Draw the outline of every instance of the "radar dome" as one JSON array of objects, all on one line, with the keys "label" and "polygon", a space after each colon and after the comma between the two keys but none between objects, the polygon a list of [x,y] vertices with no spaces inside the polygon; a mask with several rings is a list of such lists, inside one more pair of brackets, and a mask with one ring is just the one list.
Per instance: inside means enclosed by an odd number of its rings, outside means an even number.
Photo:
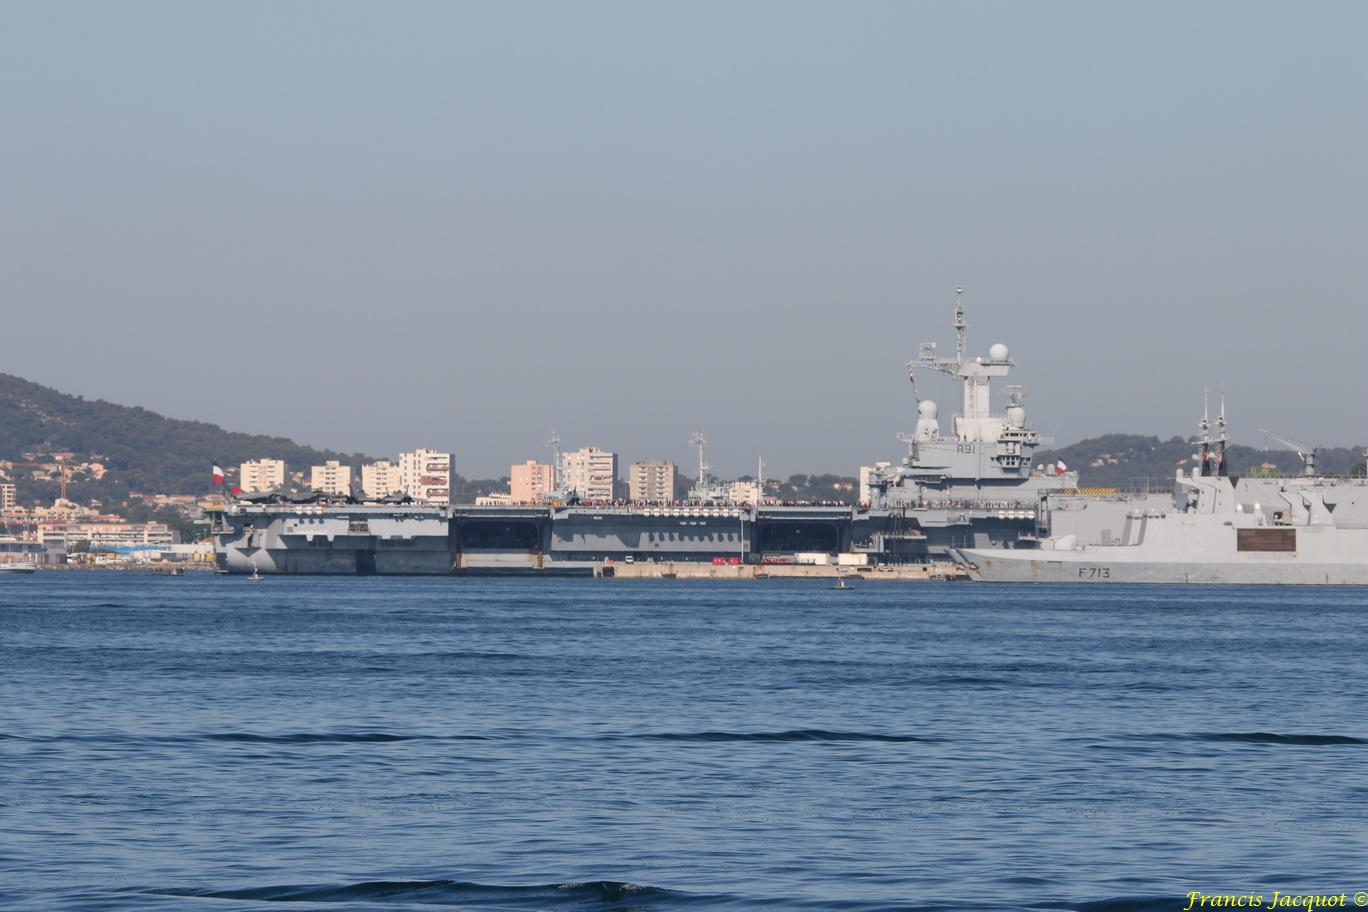
[{"label": "radar dome", "polygon": [[1008,346],[1002,343],[995,343],[990,347],[989,352],[990,360],[999,362],[1008,360],[1009,352]]},{"label": "radar dome", "polygon": [[918,407],[918,415],[923,418],[934,419],[938,417],[938,406],[933,400],[922,400]]}]

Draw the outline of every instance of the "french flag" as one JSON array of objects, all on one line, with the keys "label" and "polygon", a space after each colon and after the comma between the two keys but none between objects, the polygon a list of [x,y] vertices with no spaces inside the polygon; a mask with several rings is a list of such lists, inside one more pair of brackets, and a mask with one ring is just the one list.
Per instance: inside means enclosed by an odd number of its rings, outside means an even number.
[{"label": "french flag", "polygon": [[214,465],[212,469],[212,483],[215,485],[220,485],[223,483],[225,478],[224,471],[220,466]]}]

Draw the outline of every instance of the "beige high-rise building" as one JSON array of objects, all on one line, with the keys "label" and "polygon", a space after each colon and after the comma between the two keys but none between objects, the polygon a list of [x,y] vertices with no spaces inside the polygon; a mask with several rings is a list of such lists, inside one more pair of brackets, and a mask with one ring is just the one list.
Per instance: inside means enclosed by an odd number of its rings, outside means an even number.
[{"label": "beige high-rise building", "polygon": [[313,491],[339,495],[351,495],[351,466],[343,465],[338,460],[327,460],[324,465],[311,466],[310,486]]},{"label": "beige high-rise building", "polygon": [[0,483],[0,512],[14,510],[17,504],[16,491],[16,485],[12,483]]},{"label": "beige high-rise building", "polygon": [[735,503],[750,504],[754,505],[758,503],[760,496],[759,484],[755,481],[736,481],[727,485],[727,499]]},{"label": "beige high-rise building", "polygon": [[586,447],[579,450],[565,453],[562,458],[564,485],[570,490],[574,491],[584,500],[611,500],[614,495],[614,486],[617,476],[618,457],[616,453],[603,451],[595,447]]},{"label": "beige high-rise building", "polygon": [[651,460],[631,464],[628,475],[629,497],[633,502],[664,503],[673,502],[676,476],[676,466],[669,460]]},{"label": "beige high-rise building", "polygon": [[287,464],[282,460],[265,458],[250,461],[240,464],[239,486],[244,493],[254,493],[274,490],[284,487]]},{"label": "beige high-rise building", "polygon": [[380,460],[373,463],[363,465],[361,469],[361,485],[364,496],[369,499],[377,500],[404,490],[400,477],[398,465],[385,460]]},{"label": "beige high-rise building", "polygon": [[428,449],[419,449],[412,452],[399,454],[399,473],[402,490],[417,502],[441,505],[449,505],[451,501],[452,471],[452,455]]},{"label": "beige high-rise building", "polygon": [[529,460],[522,464],[518,464],[510,466],[510,494],[512,503],[542,503],[555,486],[555,470],[553,465],[540,463],[534,460]]}]

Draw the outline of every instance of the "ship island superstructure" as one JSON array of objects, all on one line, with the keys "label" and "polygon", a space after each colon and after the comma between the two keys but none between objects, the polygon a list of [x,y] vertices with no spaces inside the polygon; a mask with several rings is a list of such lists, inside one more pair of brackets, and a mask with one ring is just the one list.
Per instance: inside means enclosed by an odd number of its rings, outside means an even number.
[{"label": "ship island superstructure", "polygon": [[993,344],[985,356],[969,356],[963,295],[957,294],[954,312],[955,356],[941,358],[934,343],[923,344],[908,370],[936,370],[962,383],[962,409],[942,434],[937,403],[916,397],[916,430],[896,437],[908,448],[901,463],[872,471],[868,504],[727,503],[712,495],[701,432],[692,441],[699,449],[699,483],[686,503],[658,505],[594,504],[556,498],[546,505],[423,505],[394,500],[366,503],[315,495],[303,502],[272,494],[232,502],[220,516],[214,535],[219,567],[230,572],[355,574],[582,573],[611,561],[722,561],[751,564],[788,561],[800,554],[848,555],[868,564],[907,564],[949,559],[956,548],[1008,546],[1025,537],[1039,536],[1043,498],[1077,486],[1077,473],[1031,465],[1036,450],[1049,441],[1028,426],[1022,388],[1008,385],[1004,411],[992,410],[992,381],[1007,378],[1015,365],[1005,344]]},{"label": "ship island superstructure", "polygon": [[916,432],[897,436],[908,448],[901,464],[878,470],[870,477],[873,507],[892,508],[909,505],[921,508],[938,501],[1036,501],[1041,494],[1077,486],[1077,474],[1051,465],[1050,470],[1032,468],[1036,449],[1053,441],[1028,426],[1022,386],[1006,386],[1006,409],[999,414],[992,411],[991,381],[1006,378],[1015,365],[1007,345],[995,342],[985,358],[967,355],[967,324],[961,294],[957,294],[954,322],[956,341],[954,357],[941,357],[934,342],[921,345],[918,358],[907,363],[915,392],[915,370],[933,370],[961,382],[963,405],[948,434],[942,434],[937,402],[918,398]]}]

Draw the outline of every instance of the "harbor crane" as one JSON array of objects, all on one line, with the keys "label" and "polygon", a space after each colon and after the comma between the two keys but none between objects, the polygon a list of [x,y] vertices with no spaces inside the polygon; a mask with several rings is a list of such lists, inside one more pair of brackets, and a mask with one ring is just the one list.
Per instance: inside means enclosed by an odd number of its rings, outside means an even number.
[{"label": "harbor crane", "polygon": [[1303,463],[1303,476],[1312,476],[1316,475],[1316,464],[1317,450],[1304,444],[1296,442],[1265,429],[1258,429],[1267,436],[1283,444],[1296,453]]}]

